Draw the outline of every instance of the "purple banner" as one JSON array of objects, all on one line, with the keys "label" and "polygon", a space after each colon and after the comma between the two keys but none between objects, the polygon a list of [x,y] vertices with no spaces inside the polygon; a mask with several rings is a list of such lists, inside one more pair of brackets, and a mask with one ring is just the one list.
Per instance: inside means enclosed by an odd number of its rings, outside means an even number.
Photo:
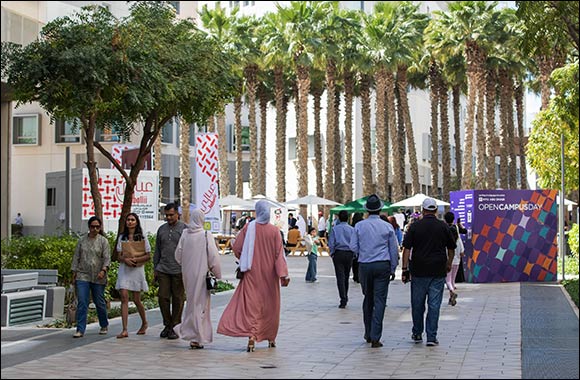
[{"label": "purple banner", "polygon": [[466,281],[475,283],[492,282],[536,281],[554,281],[557,277],[557,215],[556,190],[469,190],[450,192],[451,209],[461,220],[468,233],[462,237],[465,243],[464,270]]}]

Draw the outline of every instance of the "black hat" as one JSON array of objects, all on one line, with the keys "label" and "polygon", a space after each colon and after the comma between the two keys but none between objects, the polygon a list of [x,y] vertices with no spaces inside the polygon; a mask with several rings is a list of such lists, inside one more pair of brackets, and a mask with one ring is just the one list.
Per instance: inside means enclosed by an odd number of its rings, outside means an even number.
[{"label": "black hat", "polygon": [[372,212],[381,210],[383,208],[384,204],[381,200],[376,194],[371,194],[368,198],[365,205],[365,209],[368,211]]}]

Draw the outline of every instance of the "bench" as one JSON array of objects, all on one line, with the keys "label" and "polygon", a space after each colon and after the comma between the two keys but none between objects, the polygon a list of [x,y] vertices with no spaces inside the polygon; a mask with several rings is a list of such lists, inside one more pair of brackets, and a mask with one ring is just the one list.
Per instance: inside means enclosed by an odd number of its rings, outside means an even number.
[{"label": "bench", "polygon": [[[18,299],[20,304],[22,298],[26,298],[27,293],[32,298],[38,299],[39,295],[37,292],[33,294],[24,292],[35,290],[45,291],[44,302],[45,308],[43,317],[49,317],[60,318],[64,317],[64,305],[65,291],[64,287],[57,286],[58,280],[58,270],[52,269],[33,269],[29,270],[19,269],[2,269],[1,273],[2,281],[1,287],[2,293],[2,321],[8,322],[8,316],[5,314],[9,311],[7,307],[8,298],[14,299]],[[13,295],[9,297],[9,293],[22,293],[17,296]]]}]

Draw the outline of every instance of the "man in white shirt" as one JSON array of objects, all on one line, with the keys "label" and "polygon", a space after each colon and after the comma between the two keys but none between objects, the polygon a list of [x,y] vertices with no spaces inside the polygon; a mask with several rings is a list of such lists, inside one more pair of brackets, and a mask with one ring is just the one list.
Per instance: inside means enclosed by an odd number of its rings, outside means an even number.
[{"label": "man in white shirt", "polygon": [[321,237],[326,237],[326,221],[323,215],[323,211],[319,211],[318,216],[319,216],[318,225],[318,236]]}]

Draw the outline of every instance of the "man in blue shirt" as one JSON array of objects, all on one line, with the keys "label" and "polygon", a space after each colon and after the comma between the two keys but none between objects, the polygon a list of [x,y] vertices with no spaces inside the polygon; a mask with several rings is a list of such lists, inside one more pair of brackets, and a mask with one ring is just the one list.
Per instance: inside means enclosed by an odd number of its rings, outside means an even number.
[{"label": "man in blue shirt", "polygon": [[333,227],[330,234],[328,243],[335,270],[336,280],[340,298],[339,308],[345,309],[348,300],[349,277],[353,258],[353,253],[350,249],[350,245],[351,237],[354,232],[354,228],[348,224],[348,211],[342,210],[338,213],[339,223]]},{"label": "man in blue shirt", "polygon": [[394,229],[389,223],[386,223],[378,217],[384,202],[374,193],[367,200],[365,207],[369,214],[368,218],[357,223],[354,229],[350,244],[350,249],[358,257],[359,267],[359,278],[364,296],[363,307],[363,319],[365,327],[365,333],[364,337],[367,343],[371,343],[371,347],[382,347],[383,345],[380,341],[382,334],[383,321],[389,283],[394,277],[395,270],[398,264],[398,245]]}]

